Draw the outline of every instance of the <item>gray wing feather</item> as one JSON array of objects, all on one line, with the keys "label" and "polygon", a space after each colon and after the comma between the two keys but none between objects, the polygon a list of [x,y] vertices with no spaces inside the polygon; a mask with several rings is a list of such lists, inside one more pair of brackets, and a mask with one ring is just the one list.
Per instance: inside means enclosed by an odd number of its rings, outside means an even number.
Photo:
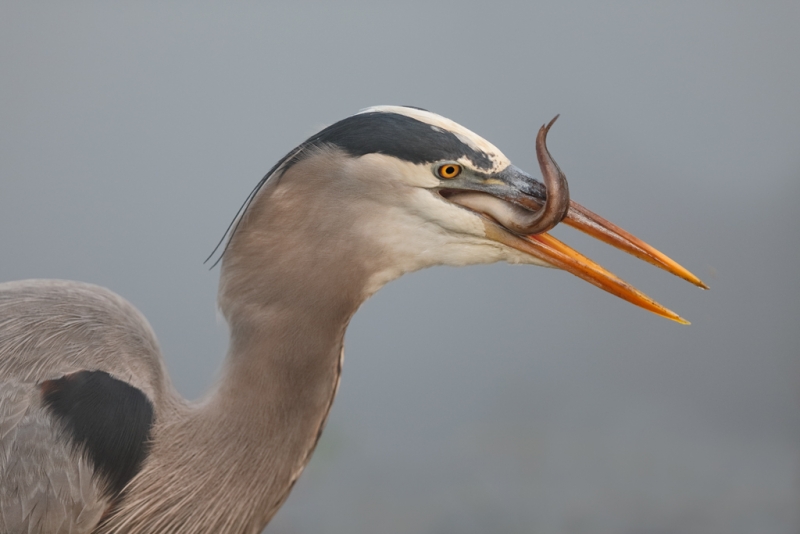
[{"label": "gray wing feather", "polygon": [[151,401],[157,410],[177,398],[167,378],[157,343],[147,322],[128,302],[106,289],[81,283],[46,280],[0,283],[0,534],[47,533],[82,534],[92,532],[110,503],[93,475],[93,467],[66,439],[59,424],[43,406],[39,383],[81,370],[101,370],[140,389]]},{"label": "gray wing feather", "polygon": [[89,533],[96,525],[109,503],[92,477],[91,469],[62,435],[42,406],[38,394],[38,389],[35,384],[7,381],[0,384],[0,425],[6,430],[0,441],[0,447],[3,453],[0,457],[0,530],[3,534],[32,533]]}]

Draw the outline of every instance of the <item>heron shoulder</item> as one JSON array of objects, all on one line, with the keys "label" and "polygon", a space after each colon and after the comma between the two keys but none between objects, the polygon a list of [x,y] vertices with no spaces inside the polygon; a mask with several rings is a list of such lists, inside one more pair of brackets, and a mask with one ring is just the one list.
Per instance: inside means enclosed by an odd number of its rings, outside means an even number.
[{"label": "heron shoulder", "polygon": [[102,371],[142,391],[157,408],[172,393],[158,344],[150,326],[134,306],[118,295],[100,286],[76,282],[56,280],[25,280],[0,284],[0,378],[35,384],[85,370]]}]

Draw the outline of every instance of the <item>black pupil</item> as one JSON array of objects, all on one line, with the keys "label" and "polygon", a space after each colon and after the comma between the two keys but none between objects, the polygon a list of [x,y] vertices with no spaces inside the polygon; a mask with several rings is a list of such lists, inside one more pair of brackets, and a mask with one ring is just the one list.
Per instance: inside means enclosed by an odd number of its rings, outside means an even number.
[{"label": "black pupil", "polygon": [[455,168],[451,166],[447,166],[446,168],[445,166],[445,174],[447,175],[451,175],[455,173]]}]

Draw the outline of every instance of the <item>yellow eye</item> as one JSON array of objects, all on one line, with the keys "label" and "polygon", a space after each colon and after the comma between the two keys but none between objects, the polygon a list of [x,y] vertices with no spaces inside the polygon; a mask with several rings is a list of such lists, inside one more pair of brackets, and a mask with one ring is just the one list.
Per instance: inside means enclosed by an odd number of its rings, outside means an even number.
[{"label": "yellow eye", "polygon": [[438,174],[441,178],[448,179],[452,179],[456,177],[461,173],[462,169],[461,165],[450,163],[446,164],[442,165],[438,168]]}]

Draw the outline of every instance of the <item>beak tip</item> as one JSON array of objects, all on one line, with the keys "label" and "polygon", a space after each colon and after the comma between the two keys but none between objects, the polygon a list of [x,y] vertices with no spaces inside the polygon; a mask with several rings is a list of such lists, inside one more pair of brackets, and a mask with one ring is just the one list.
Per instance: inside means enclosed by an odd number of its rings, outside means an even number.
[{"label": "beak tip", "polygon": [[660,316],[668,319],[678,323],[682,325],[691,325],[691,322],[678,315],[677,313],[660,305],[656,304],[657,308],[649,310]]},{"label": "beak tip", "polygon": [[704,290],[710,289],[710,287],[696,276],[681,266],[677,265],[678,269],[669,271],[674,274],[694,285]]}]

